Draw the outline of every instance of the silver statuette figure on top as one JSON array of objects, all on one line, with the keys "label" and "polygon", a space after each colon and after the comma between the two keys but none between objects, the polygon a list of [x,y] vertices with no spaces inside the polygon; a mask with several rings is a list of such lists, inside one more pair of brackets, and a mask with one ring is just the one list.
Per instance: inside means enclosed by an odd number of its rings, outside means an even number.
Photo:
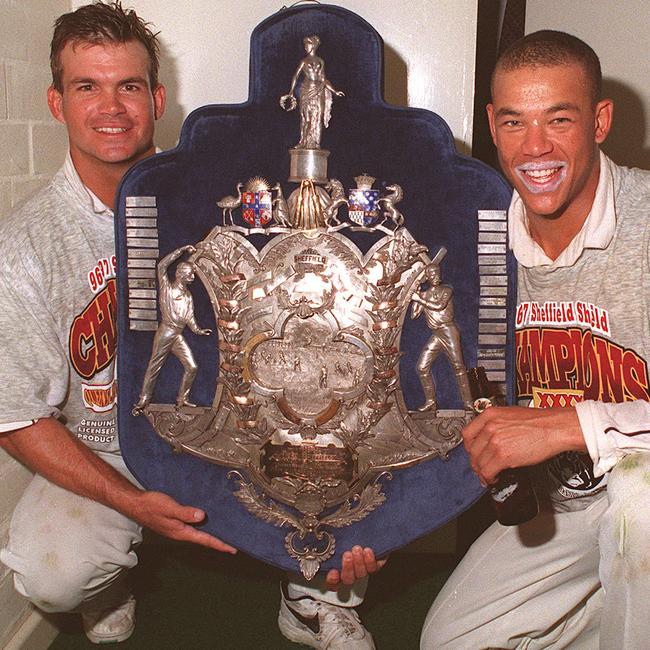
[{"label": "silver statuette figure on top", "polygon": [[307,36],[303,41],[306,55],[300,62],[293,76],[289,93],[280,97],[280,105],[286,110],[294,110],[298,103],[294,93],[298,79],[302,76],[299,95],[300,117],[300,139],[295,149],[320,149],[322,130],[328,127],[330,119],[333,94],[340,97],[344,96],[343,91],[337,91],[326,77],[324,61],[316,55],[316,51],[321,42],[317,35]]},{"label": "silver statuette figure on top", "polygon": [[[344,92],[336,90],[325,74],[325,62],[315,54],[321,39],[313,34],[303,40],[306,55],[299,63],[292,78],[289,92],[280,98],[280,106],[289,112],[299,106],[300,116],[300,140],[290,151],[290,174],[289,181],[302,183],[295,200],[301,205],[298,223],[322,226],[324,222],[319,204],[323,201],[323,190],[313,185],[324,185],[328,183],[327,160],[330,152],[320,147],[323,129],[328,127],[330,121],[333,95],[340,97],[344,96]],[[295,99],[296,85],[300,79],[299,99]]]}]

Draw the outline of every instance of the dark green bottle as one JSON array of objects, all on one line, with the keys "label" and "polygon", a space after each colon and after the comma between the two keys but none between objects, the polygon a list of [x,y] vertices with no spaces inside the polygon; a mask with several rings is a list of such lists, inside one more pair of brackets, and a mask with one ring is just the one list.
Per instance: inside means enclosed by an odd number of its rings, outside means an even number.
[{"label": "dark green bottle", "polygon": [[[497,481],[488,488],[497,519],[501,524],[509,526],[520,525],[530,520],[539,513],[539,503],[530,476],[528,468],[524,467],[504,469],[499,475]],[[503,396],[496,390],[496,386],[488,380],[484,368],[480,367],[468,370],[470,388],[474,402],[474,409],[477,414],[489,407],[503,403]]]}]

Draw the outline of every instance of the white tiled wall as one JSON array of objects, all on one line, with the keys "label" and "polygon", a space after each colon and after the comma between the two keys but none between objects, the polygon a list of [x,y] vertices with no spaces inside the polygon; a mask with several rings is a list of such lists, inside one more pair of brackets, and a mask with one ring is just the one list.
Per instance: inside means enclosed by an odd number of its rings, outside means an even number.
[{"label": "white tiled wall", "polygon": [[[71,8],[71,0],[0,0],[0,219],[7,215],[17,203],[43,185],[60,166],[66,151],[66,135],[64,127],[50,117],[46,102],[46,90],[50,82],[49,63],[49,47],[54,19]],[[4,565],[0,565],[0,648],[11,647],[15,642],[10,640],[26,621],[33,627],[35,615],[24,599],[15,593],[10,575]],[[12,511],[30,477],[30,473],[0,450],[0,546],[4,544]]]},{"label": "white tiled wall", "polygon": [[49,61],[49,47],[53,23],[56,17],[70,9],[70,0],[0,0],[0,217],[4,216],[20,201],[46,182],[60,165],[66,148],[65,128],[50,117],[46,102],[46,90],[50,82]]}]

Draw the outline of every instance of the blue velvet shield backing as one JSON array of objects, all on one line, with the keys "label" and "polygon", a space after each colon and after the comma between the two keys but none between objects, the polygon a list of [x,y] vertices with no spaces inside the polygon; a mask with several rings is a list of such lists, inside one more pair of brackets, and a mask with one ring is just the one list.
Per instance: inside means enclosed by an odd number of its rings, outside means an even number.
[{"label": "blue velvet shield backing", "polygon": [[[477,210],[506,210],[511,190],[495,170],[456,152],[449,127],[438,115],[425,110],[387,105],[382,98],[383,44],[377,32],[362,18],[338,6],[320,5],[284,9],[259,24],[251,36],[249,101],[239,105],[207,105],[192,112],[183,124],[179,147],[138,163],[126,176],[119,191],[116,225],[118,268],[118,368],[120,445],[128,466],[144,487],[166,492],[182,503],[203,507],[209,516],[202,528],[252,555],[284,569],[297,571],[297,564],[283,549],[288,528],[277,528],[249,514],[232,495],[237,484],[227,478],[228,468],[172,451],[169,445],[156,435],[145,417],[132,417],[131,406],[137,401],[154,333],[128,330],[125,196],[155,196],[157,201],[160,257],[180,246],[200,242],[222,218],[215,202],[233,191],[237,182],[258,174],[288,188],[289,162],[288,149],[298,141],[298,116],[281,110],[277,99],[288,91],[293,70],[304,54],[302,39],[314,33],[322,38],[318,53],[325,61],[329,80],[346,95],[335,100],[330,127],[324,131],[322,147],[331,151],[328,177],[340,179],[346,187],[354,187],[353,177],[365,171],[378,179],[375,188],[397,182],[406,194],[399,206],[409,231],[435,255],[441,245],[449,251],[442,265],[443,282],[453,287],[457,323],[461,329],[465,362],[468,368],[477,364],[479,288],[477,256]],[[334,530],[337,552],[323,567],[339,566],[341,553],[355,544],[372,546],[380,556],[454,519],[481,495],[482,490],[460,446],[446,460],[436,459],[393,473],[393,480],[383,480],[387,502],[356,525]],[[402,340],[401,382],[406,403],[412,410],[424,400],[414,365],[430,333],[423,321],[406,319]],[[199,338],[187,330],[186,337],[199,362],[199,372],[192,391],[192,401],[208,406],[214,398],[218,364],[215,336]],[[433,368],[440,408],[461,408],[455,382],[446,359],[440,357]],[[159,378],[154,401],[174,403],[181,376],[181,366],[170,357]],[[217,330],[207,294],[198,280],[191,286],[199,325]],[[514,261],[508,256],[509,285],[514,288]],[[509,289],[508,310],[513,314],[514,291]],[[512,359],[507,357],[507,375],[512,385]],[[509,350],[513,348],[513,327],[508,332]],[[369,244],[360,236],[360,247]]]}]

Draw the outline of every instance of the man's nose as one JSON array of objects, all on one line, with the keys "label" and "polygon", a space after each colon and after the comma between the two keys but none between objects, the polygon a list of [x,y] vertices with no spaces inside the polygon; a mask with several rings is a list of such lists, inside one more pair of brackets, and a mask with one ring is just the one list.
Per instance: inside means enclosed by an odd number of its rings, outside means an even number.
[{"label": "man's nose", "polygon": [[113,116],[114,115],[118,115],[125,112],[125,107],[120,97],[119,92],[115,91],[106,91],[101,95],[100,110],[101,113]]},{"label": "man's nose", "polygon": [[549,138],[545,128],[541,125],[534,123],[528,126],[526,130],[524,140],[522,144],[522,152],[526,155],[538,157],[548,153],[553,150],[553,144]]}]

